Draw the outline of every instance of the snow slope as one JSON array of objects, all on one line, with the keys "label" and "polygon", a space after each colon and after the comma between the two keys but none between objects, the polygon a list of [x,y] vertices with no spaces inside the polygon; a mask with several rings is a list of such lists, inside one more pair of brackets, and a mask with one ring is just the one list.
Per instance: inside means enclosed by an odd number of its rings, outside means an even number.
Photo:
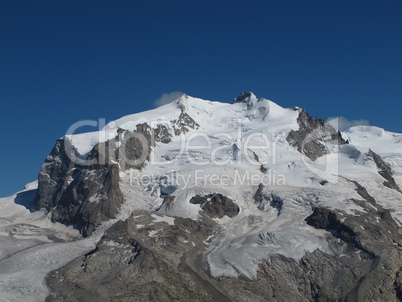
[{"label": "snow slope", "polygon": [[27,185],[24,190],[9,197],[0,199],[0,301],[44,301],[48,293],[44,278],[50,271],[62,266],[77,257],[93,249],[100,237],[100,233],[84,240],[76,230],[58,223],[52,223],[43,212],[36,212],[32,213],[26,208],[31,204],[36,190],[37,181]]}]

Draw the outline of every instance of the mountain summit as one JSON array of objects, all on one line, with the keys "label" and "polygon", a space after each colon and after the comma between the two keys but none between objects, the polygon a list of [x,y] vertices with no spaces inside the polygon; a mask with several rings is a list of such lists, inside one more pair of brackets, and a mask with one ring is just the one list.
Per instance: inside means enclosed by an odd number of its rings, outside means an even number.
[{"label": "mountain summit", "polygon": [[[23,196],[32,201],[32,213],[20,214],[19,227],[32,223],[34,215],[46,221],[46,239],[40,239],[39,251],[47,251],[52,259],[58,259],[52,249],[58,241],[69,246],[82,242],[90,242],[80,252],[63,255],[68,261],[49,267],[46,281],[49,289],[47,301],[174,301],[345,301],[392,301],[402,298],[402,242],[400,232],[402,220],[402,135],[374,127],[358,126],[339,132],[334,121],[328,122],[310,115],[300,107],[284,108],[267,99],[256,97],[252,92],[243,92],[231,104],[204,100],[185,95],[168,104],[146,112],[126,116],[102,126],[95,132],[76,134],[72,131],[59,139],[41,167],[36,190],[30,187],[8,200],[10,210]],[[2,217],[7,235],[22,241],[14,231],[16,220]],[[72,226],[81,233],[70,237],[57,237],[63,225]],[[0,277],[0,289],[15,293],[4,287],[9,283]],[[44,225],[37,225],[36,234],[45,234]]]},{"label": "mountain summit", "polygon": [[251,92],[244,92],[242,93],[234,99],[234,103],[248,103],[257,101],[257,97]]}]

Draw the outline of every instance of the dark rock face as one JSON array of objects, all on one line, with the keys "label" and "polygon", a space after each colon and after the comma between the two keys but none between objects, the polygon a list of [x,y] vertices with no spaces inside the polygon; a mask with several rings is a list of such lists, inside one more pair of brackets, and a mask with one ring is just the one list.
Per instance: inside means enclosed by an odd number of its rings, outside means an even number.
[{"label": "dark rock face", "polygon": [[238,96],[234,99],[234,103],[248,103],[250,99],[253,94],[252,93],[247,91],[248,92],[243,92]]},{"label": "dark rock face", "polygon": [[[43,165],[38,178],[38,188],[34,204],[34,208],[38,210],[43,208],[51,212],[51,220],[77,227],[84,236],[88,235],[102,222],[109,219],[114,218],[123,199],[122,194],[119,188],[119,170],[116,164],[106,164],[102,165],[96,164],[86,166],[81,165],[66,154],[69,149],[64,145],[69,141],[61,139],[57,141],[55,146]],[[100,149],[98,144],[91,153],[91,157]],[[109,163],[109,159],[105,161]]]},{"label": "dark rock face", "polygon": [[[251,92],[247,92],[249,91],[240,93],[240,95],[234,99],[233,103],[241,103],[246,104],[246,106],[247,110],[248,110],[252,109],[255,105],[257,103],[262,101],[263,100],[262,98],[258,98]],[[263,106],[262,106],[258,108],[258,109],[261,116],[266,116],[267,112],[267,108]]]},{"label": "dark rock face", "polygon": [[171,135],[170,135],[166,126],[160,125],[159,124],[155,130],[154,129],[155,141],[159,141],[165,144],[167,144],[171,142]]},{"label": "dark rock face", "polygon": [[360,242],[356,240],[357,235],[352,228],[345,224],[341,222],[342,217],[335,211],[325,208],[317,207],[311,215],[307,217],[306,222],[310,225],[318,229],[324,229],[330,232],[335,236],[350,244],[358,249],[363,250],[363,248]]},{"label": "dark rock face", "polygon": [[281,198],[273,194],[272,193],[269,199],[270,203],[270,206],[276,209],[279,217],[280,213],[281,214],[283,207],[284,202],[283,201]]},{"label": "dark rock face", "polygon": [[155,143],[156,139],[167,139],[165,136],[161,135],[161,132],[158,132],[159,135],[155,138],[153,130],[147,123],[138,124],[135,131],[128,131],[124,132],[123,136],[123,140],[120,147],[119,146],[117,156],[120,166],[123,171],[130,168],[139,169],[145,166],[146,161],[148,161],[151,150]]},{"label": "dark rock face", "polygon": [[304,110],[301,110],[297,120],[300,129],[296,131],[292,130],[288,135],[287,140],[291,146],[296,147],[299,152],[305,155],[312,160],[315,160],[323,155],[328,153],[325,146],[319,142],[329,142],[333,144],[341,145],[347,143],[342,137],[339,131],[337,131],[329,124],[323,120],[316,117],[314,118],[310,117]]},{"label": "dark rock face", "polygon": [[34,205],[35,209],[46,208],[54,208],[57,204],[57,197],[58,193],[65,185],[66,187],[65,180],[70,170],[70,175],[74,175],[74,170],[71,169],[75,166],[65,152],[65,139],[58,139],[51,153],[47,157],[41,168],[38,178],[38,182],[39,184]]},{"label": "dark rock face", "polygon": [[386,163],[385,163],[381,157],[370,149],[367,155],[369,158],[373,159],[378,169],[378,172],[385,180],[383,184],[388,187],[396,190],[401,193],[402,193],[402,191],[395,181],[392,171],[391,167]]},{"label": "dark rock face", "polygon": [[267,195],[262,192],[265,188],[265,187],[261,182],[254,196],[254,200],[257,205],[258,203],[258,206],[257,206],[259,210],[265,210],[267,205],[277,210],[278,216],[281,214],[283,206],[283,201],[280,197],[275,195],[271,193]]},{"label": "dark rock face", "polygon": [[190,203],[195,204],[200,204],[202,209],[209,217],[214,218],[223,218],[225,215],[229,217],[233,217],[237,215],[240,210],[237,204],[236,204],[229,198],[221,194],[211,194],[204,196],[198,196],[200,195],[195,196],[190,199]]},{"label": "dark rock face", "polygon": [[181,113],[177,120],[173,120],[171,123],[174,129],[175,135],[177,136],[183,133],[186,133],[190,131],[190,129],[198,129],[199,127],[198,123],[196,123],[183,109]]},{"label": "dark rock face", "polygon": [[90,235],[97,226],[104,221],[115,217],[119,207],[123,201],[122,193],[119,188],[119,171],[117,165],[109,165],[95,170],[81,169],[81,172],[65,190],[61,194],[60,199],[57,205],[52,211],[52,220],[60,222],[67,225],[72,224],[76,226],[84,236]]}]

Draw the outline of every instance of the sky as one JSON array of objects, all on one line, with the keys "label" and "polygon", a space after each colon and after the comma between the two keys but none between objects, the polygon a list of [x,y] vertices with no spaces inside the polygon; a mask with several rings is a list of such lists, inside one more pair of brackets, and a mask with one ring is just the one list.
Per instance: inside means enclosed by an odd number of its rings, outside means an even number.
[{"label": "sky", "polygon": [[77,121],[105,119],[110,121],[125,115],[154,108],[165,99],[183,92],[195,97],[217,101],[230,102],[242,91],[251,91],[284,107],[301,106],[310,114],[324,118],[343,116],[346,123],[369,123],[402,134],[402,0],[375,1],[371,0],[281,1],[162,0],[114,1],[95,0],[41,1],[0,0],[0,119],[1,123],[0,184],[0,197],[7,196],[23,188],[25,184],[36,179],[41,165],[57,139],[65,134],[68,128]]}]

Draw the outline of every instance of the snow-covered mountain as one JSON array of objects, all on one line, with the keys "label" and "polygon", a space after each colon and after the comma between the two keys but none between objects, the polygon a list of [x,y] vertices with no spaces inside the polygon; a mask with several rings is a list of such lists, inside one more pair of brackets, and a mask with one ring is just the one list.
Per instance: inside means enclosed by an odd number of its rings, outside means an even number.
[{"label": "snow-covered mountain", "polygon": [[[114,299],[121,301],[173,300],[222,301],[278,301],[397,300],[402,298],[402,261],[400,228],[402,223],[402,135],[371,126],[356,126],[342,132],[337,130],[335,119],[330,122],[311,117],[300,107],[284,108],[272,102],[245,91],[231,104],[208,101],[185,95],[173,102],[150,111],[126,116],[103,126],[99,131],[81,134],[69,133],[58,140],[41,168],[37,182],[13,196],[0,200],[0,291],[5,293],[3,301],[31,299],[34,295],[39,302],[50,292],[49,301],[100,301]],[[26,278],[35,278],[35,282],[29,282]]]}]

